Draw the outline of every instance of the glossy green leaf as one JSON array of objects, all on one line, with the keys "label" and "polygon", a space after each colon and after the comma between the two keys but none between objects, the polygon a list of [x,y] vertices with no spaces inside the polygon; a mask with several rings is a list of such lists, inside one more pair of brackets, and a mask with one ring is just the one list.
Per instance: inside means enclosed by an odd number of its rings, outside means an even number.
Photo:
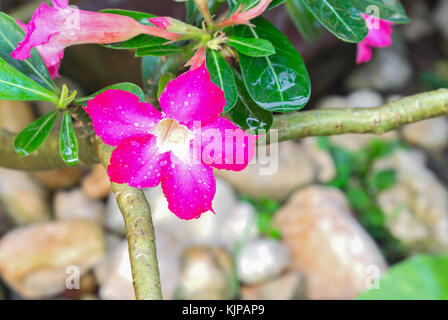
[{"label": "glossy green leaf", "polygon": [[23,61],[22,61],[11,58],[11,52],[14,51],[18,43],[23,39],[25,34],[21,27],[17,24],[13,18],[2,12],[0,12],[0,57],[7,63],[46,88],[55,92],[59,91],[55,84],[54,84],[42,59],[36,49],[34,48],[30,51],[31,57]]},{"label": "glossy green leaf", "polygon": [[310,80],[303,59],[288,39],[268,21],[262,18],[258,18],[252,21],[256,28],[248,26],[239,26],[234,29],[236,35],[244,37],[252,37],[266,39],[272,43],[277,53],[267,57],[254,58],[239,53],[240,66],[245,84],[253,100],[261,107],[269,111],[286,112],[294,111],[303,107],[308,101],[310,96],[311,90]]},{"label": "glossy green leaf", "polygon": [[393,169],[384,169],[374,173],[368,180],[369,186],[371,188],[376,192],[380,192],[386,190],[390,188],[395,184],[397,180],[396,171]]},{"label": "glossy green leaf", "polygon": [[353,7],[349,0],[322,0],[318,1],[314,0],[301,0],[302,2],[326,28],[341,40],[349,42],[360,42],[368,35],[368,29],[365,21],[357,9]]},{"label": "glossy green leaf", "polygon": [[137,49],[135,55],[137,57],[141,57],[150,55],[151,56],[164,56],[181,52],[183,48],[172,45],[156,45],[152,46],[149,46]]},{"label": "glossy green leaf", "polygon": [[76,165],[78,161],[78,143],[76,135],[73,127],[72,118],[68,110],[64,112],[61,126],[60,131],[59,143],[60,153],[61,157],[66,164],[70,166]]},{"label": "glossy green leaf", "polygon": [[139,97],[140,101],[144,100],[145,97],[143,92],[141,88],[138,86],[132,83],[126,82],[122,82],[124,83],[119,83],[106,87],[99,91],[89,96],[80,98],[75,100],[75,104],[84,106],[87,105],[87,102],[92,99],[99,94],[100,94],[109,89],[114,89],[126,91],[130,92],[134,94]]},{"label": "glossy green leaf", "polygon": [[240,74],[235,71],[234,74],[238,92],[238,100],[236,106],[230,111],[230,115],[233,121],[243,129],[248,131],[252,131],[259,135],[258,130],[264,130],[267,132],[271,126],[273,121],[273,117],[272,112],[262,109],[252,100],[242,79]]},{"label": "glossy green leaf", "polygon": [[293,22],[298,30],[304,38],[306,40],[310,42],[315,41],[322,35],[322,28],[320,24],[316,19],[312,13],[302,4],[301,0],[286,0],[286,7],[289,14]]},{"label": "glossy green leaf", "polygon": [[237,101],[238,97],[235,81],[232,69],[226,61],[217,51],[213,50],[208,50],[207,55],[207,68],[211,76],[211,80],[224,91],[225,97],[227,103],[224,108],[223,113],[230,111],[235,105]]},{"label": "glossy green leaf", "polygon": [[381,278],[379,282],[378,288],[373,288],[362,293],[358,298],[364,300],[448,300],[448,279],[447,275],[448,265],[448,255],[437,256],[425,255],[421,255],[409,259],[395,265],[386,272]]},{"label": "glossy green leaf", "polygon": [[54,125],[56,119],[60,111],[56,110],[46,115],[45,115],[29,124],[27,127],[18,134],[14,142],[14,147],[17,152],[22,155],[26,156],[38,149],[49,135]]},{"label": "glossy green leaf", "polygon": [[369,15],[378,14],[379,19],[391,21],[395,23],[408,23],[409,19],[404,9],[402,4],[397,0],[350,0],[351,4],[361,12]]},{"label": "glossy green leaf", "polygon": [[58,98],[55,93],[45,88],[10,65],[0,57],[0,99],[9,100],[38,101],[49,101],[57,104]]},{"label": "glossy green leaf", "polygon": [[238,51],[248,56],[257,57],[262,57],[271,55],[275,54],[275,49],[272,44],[272,43],[267,40],[263,39],[251,38],[246,38],[233,36],[229,36],[228,39],[227,44],[233,47]]},{"label": "glossy green leaf", "polygon": [[[167,40],[149,35],[142,34],[123,42],[110,44],[106,44],[103,46],[113,49],[135,49],[145,47],[154,42],[158,42],[162,41],[167,42]],[[121,15],[125,16],[130,17],[144,25],[154,26],[147,20],[156,16],[151,14],[142,12],[125,10],[117,9],[106,9],[99,12]]]}]

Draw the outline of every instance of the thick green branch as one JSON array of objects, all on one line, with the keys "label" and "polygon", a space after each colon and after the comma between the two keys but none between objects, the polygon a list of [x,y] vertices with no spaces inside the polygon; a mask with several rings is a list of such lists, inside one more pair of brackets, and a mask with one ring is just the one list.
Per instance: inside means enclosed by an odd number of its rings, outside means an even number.
[{"label": "thick green branch", "polygon": [[[311,136],[337,135],[347,133],[368,133],[381,134],[407,124],[434,117],[448,115],[448,89],[441,89],[404,98],[377,108],[349,108],[302,111],[275,117],[272,129],[278,129],[279,141],[298,139]],[[13,144],[15,135],[0,129],[0,167],[4,167],[23,170],[40,170],[65,167],[64,163],[60,160],[57,134],[51,135],[41,148],[36,152],[27,157],[20,156],[14,151]],[[81,164],[89,164],[98,162],[92,136],[79,136]],[[259,143],[270,143],[266,138],[260,138]]]},{"label": "thick green branch", "polygon": [[[274,122],[272,128],[278,129],[278,135],[279,141],[298,139],[313,136],[319,136],[338,135],[348,133],[371,133],[380,135],[384,133],[398,128],[404,125],[439,116],[448,115],[448,89],[439,89],[439,90],[423,93],[400,99],[380,107],[372,108],[352,108],[326,109],[303,111],[274,117]],[[259,143],[264,143],[266,139],[260,139]]]},{"label": "thick green branch", "polygon": [[[159,272],[157,260],[154,229],[151,216],[150,208],[142,191],[124,184],[120,184],[112,183],[112,189],[119,207],[122,213],[125,223],[134,287],[137,300],[161,300],[162,297]],[[97,144],[98,155],[103,165],[107,168],[113,148],[106,145],[99,140]]]}]

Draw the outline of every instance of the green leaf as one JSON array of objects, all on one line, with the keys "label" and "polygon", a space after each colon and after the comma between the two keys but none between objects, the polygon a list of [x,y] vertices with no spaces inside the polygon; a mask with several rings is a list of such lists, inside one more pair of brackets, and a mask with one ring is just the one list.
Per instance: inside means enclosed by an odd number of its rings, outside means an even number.
[{"label": "green leaf", "polygon": [[149,84],[148,85],[148,80],[151,74],[154,70],[161,58],[160,57],[148,56],[144,56],[141,63],[142,71],[143,85],[145,89]]},{"label": "green leaf", "polygon": [[249,130],[254,131],[257,135],[259,130],[263,130],[268,131],[271,126],[273,121],[273,117],[272,112],[263,109],[258,106],[252,99],[248,93],[240,74],[235,71],[234,73],[235,77],[235,81],[237,86],[238,96],[238,101],[235,107],[230,111],[230,115],[233,121],[240,126],[243,130]]},{"label": "green leaf", "polygon": [[376,6],[379,10],[377,14],[379,14],[379,18],[383,20],[387,20],[396,23],[408,23],[409,19],[404,9],[402,4],[397,0],[350,0],[352,6],[359,10],[360,12],[371,15],[377,12],[370,10],[369,6]]},{"label": "green leaf", "polygon": [[[103,46],[113,49],[135,49],[145,47],[154,42],[158,42],[162,41],[167,42],[167,40],[149,35],[142,34],[126,41],[117,43],[109,44],[104,44]],[[99,12],[121,15],[125,16],[130,17],[142,24],[152,26],[154,25],[147,20],[156,16],[151,14],[142,12],[125,10],[117,9],[106,9]]]},{"label": "green leaf", "polygon": [[206,61],[208,70],[211,76],[211,80],[224,91],[226,101],[226,105],[224,108],[223,113],[230,111],[235,105],[237,101],[238,97],[235,80],[232,69],[223,57],[216,51],[210,49],[207,53],[207,57]]},{"label": "green leaf", "polygon": [[229,36],[228,39],[227,44],[233,47],[238,51],[248,56],[255,57],[260,57],[269,56],[275,54],[275,49],[272,44],[272,43],[267,40],[262,39],[250,38],[246,38],[233,36]]},{"label": "green leaf", "polygon": [[378,288],[373,288],[362,293],[358,298],[362,300],[448,300],[448,279],[447,275],[448,265],[448,255],[435,256],[427,255],[421,255],[409,259],[395,265],[384,275],[380,279]]},{"label": "green leaf", "polygon": [[78,161],[78,143],[75,132],[73,127],[72,118],[68,109],[63,115],[62,124],[60,130],[59,145],[61,157],[66,164],[70,166],[76,165]]},{"label": "green leaf", "polygon": [[277,53],[267,57],[252,58],[240,53],[239,56],[240,65],[244,81],[249,92],[253,100],[262,108],[270,111],[285,112],[295,111],[302,108],[308,102],[311,91],[311,86],[309,77],[303,59],[292,44],[282,33],[266,20],[262,18],[258,18],[252,21],[256,28],[248,26],[239,26],[234,29],[235,34],[239,36],[260,38],[269,40],[273,45]]},{"label": "green leaf", "polygon": [[58,98],[55,93],[45,88],[10,65],[0,57],[0,99],[9,100],[38,101],[49,101],[57,104]]},{"label": "green leaf", "polygon": [[18,43],[23,39],[25,34],[21,27],[17,24],[13,18],[2,12],[0,12],[0,57],[6,62],[26,76],[37,82],[46,88],[58,93],[60,91],[53,82],[43,61],[36,49],[34,47],[30,53],[30,58],[22,61],[11,58],[11,52],[14,51]]},{"label": "green leaf", "polygon": [[376,192],[380,192],[386,190],[390,188],[395,184],[397,180],[396,171],[393,169],[384,169],[374,173],[368,180],[369,187],[373,189]]},{"label": "green leaf", "polygon": [[293,22],[298,30],[304,38],[306,40],[310,42],[315,41],[322,35],[322,29],[320,24],[315,18],[311,12],[302,4],[301,0],[286,0],[286,7],[289,14]]},{"label": "green leaf", "polygon": [[38,149],[46,139],[50,133],[54,125],[56,119],[60,111],[56,110],[46,115],[45,115],[29,124],[27,127],[18,134],[14,142],[14,147],[16,151],[21,155],[26,156]]},{"label": "green leaf", "polygon": [[165,89],[169,81],[170,81],[176,78],[176,75],[173,73],[169,72],[162,75],[159,80],[158,87],[157,98],[160,98],[161,95]]},{"label": "green leaf", "polygon": [[360,42],[368,35],[368,29],[364,19],[356,8],[355,9],[349,0],[322,0],[318,1],[314,0],[301,0],[302,2],[326,28],[341,40],[349,42]]},{"label": "green leaf", "polygon": [[78,105],[86,106],[88,101],[92,99],[96,96],[102,93],[107,90],[112,89],[116,89],[130,92],[134,94],[139,97],[140,101],[143,101],[145,97],[143,92],[142,89],[138,86],[132,83],[126,82],[122,82],[124,83],[119,83],[106,87],[95,93],[89,96],[76,99],[74,103]]},{"label": "green leaf", "polygon": [[183,48],[172,45],[151,45],[153,46],[149,46],[137,49],[135,55],[137,57],[141,57],[150,55],[151,56],[164,56],[181,52]]}]

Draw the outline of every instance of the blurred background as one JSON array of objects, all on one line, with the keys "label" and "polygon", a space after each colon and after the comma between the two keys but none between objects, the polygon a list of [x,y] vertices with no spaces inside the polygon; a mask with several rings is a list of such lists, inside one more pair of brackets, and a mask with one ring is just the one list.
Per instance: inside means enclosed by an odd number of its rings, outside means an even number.
[{"label": "blurred background", "polygon": [[[169,212],[160,188],[145,190],[153,213],[163,294],[166,299],[327,299],[378,298],[448,298],[448,160],[448,119],[444,117],[413,124],[379,137],[371,135],[349,135],[284,142],[278,146],[278,171],[273,175],[259,175],[259,165],[251,165],[241,173],[218,172],[217,193],[214,202],[215,215],[206,213],[196,221],[182,221]],[[38,172],[21,172],[0,168],[0,299],[135,299],[122,217],[113,197],[105,170],[99,165],[90,168],[75,168]],[[412,23],[394,27],[393,46],[374,50],[374,60],[361,66],[355,65],[356,45],[341,42],[329,33],[316,27],[316,37],[311,43],[302,38],[294,23],[294,14],[282,5],[264,15],[287,35],[305,59],[313,86],[312,99],[306,108],[375,107],[404,96],[448,86],[448,0],[402,0]],[[141,60],[128,51],[112,50],[96,45],[72,46],[65,51],[59,84],[65,83],[86,95],[112,84],[127,81],[142,85]],[[169,0],[85,0],[70,2],[85,10],[116,8],[141,11],[184,19],[184,4]],[[0,127],[18,132],[34,119],[52,109],[49,104],[0,101]],[[26,23],[40,1],[1,0],[0,9]],[[378,277],[388,273],[383,282]]]}]

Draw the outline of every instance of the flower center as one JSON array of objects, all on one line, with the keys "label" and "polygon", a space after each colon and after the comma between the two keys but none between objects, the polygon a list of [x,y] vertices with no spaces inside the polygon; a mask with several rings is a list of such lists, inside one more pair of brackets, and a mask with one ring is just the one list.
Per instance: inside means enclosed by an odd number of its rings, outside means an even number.
[{"label": "flower center", "polygon": [[156,125],[152,132],[152,134],[156,136],[157,140],[156,142],[158,149],[159,153],[171,152],[175,155],[180,159],[183,160],[187,159],[189,154],[190,148],[190,141],[194,138],[193,134],[186,126],[179,124],[176,120],[172,119],[163,119]]}]

